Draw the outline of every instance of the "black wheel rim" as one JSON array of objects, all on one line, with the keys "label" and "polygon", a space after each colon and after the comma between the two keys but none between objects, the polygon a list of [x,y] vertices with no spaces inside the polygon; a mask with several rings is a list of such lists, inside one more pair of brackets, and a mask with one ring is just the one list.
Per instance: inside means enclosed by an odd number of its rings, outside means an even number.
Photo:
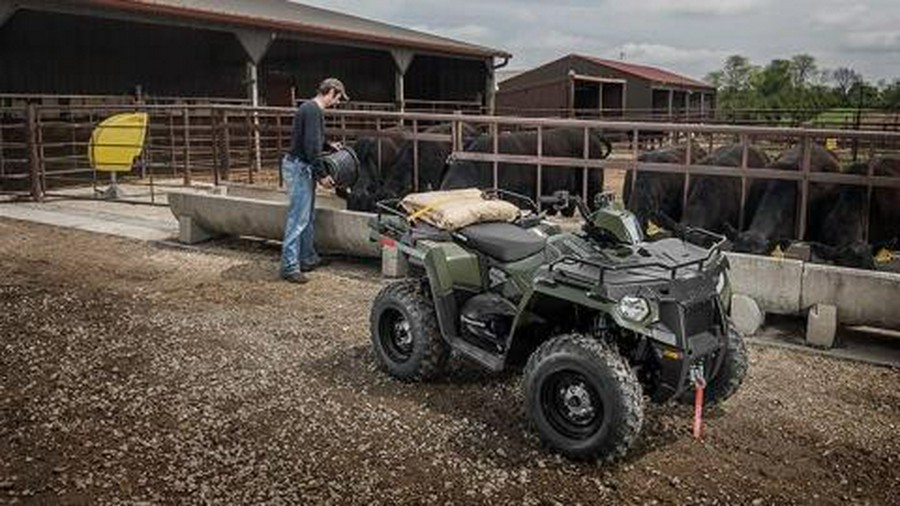
[{"label": "black wheel rim", "polygon": [[402,313],[398,310],[392,308],[384,311],[379,323],[379,338],[381,346],[392,361],[400,363],[407,361],[411,357],[413,350],[413,343],[412,332],[409,322]]},{"label": "black wheel rim", "polygon": [[596,389],[582,373],[571,370],[562,370],[550,374],[542,383],[540,387],[540,397],[541,407],[550,425],[558,432],[566,437],[581,440],[589,438],[600,430],[605,418],[605,411],[602,398]]}]

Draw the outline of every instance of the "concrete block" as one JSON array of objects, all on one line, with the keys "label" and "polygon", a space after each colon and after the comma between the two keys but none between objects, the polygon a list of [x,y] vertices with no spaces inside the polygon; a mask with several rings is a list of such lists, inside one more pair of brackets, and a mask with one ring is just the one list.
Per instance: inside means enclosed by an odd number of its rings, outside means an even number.
[{"label": "concrete block", "polygon": [[209,231],[200,225],[193,219],[189,216],[178,216],[179,228],[179,242],[186,244],[194,244],[212,239],[220,235]]},{"label": "concrete block", "polygon": [[835,306],[826,304],[817,304],[810,308],[807,319],[806,341],[809,345],[821,348],[829,349],[833,347],[837,329],[837,309]]},{"label": "concrete block", "polygon": [[[186,230],[193,231],[195,226],[210,234],[245,236],[276,240],[282,240],[288,201],[282,198],[251,198],[229,195],[225,196],[190,192],[169,192],[168,198],[171,211],[180,220],[185,217],[190,218],[190,227]],[[321,207],[317,198],[315,237],[316,246],[321,253],[334,253],[373,258],[377,258],[381,255],[379,244],[369,241],[368,223],[373,214]]]},{"label": "concrete block", "polygon": [[408,270],[408,261],[405,255],[402,254],[395,244],[385,244],[382,248],[382,276],[390,278],[395,278],[406,277]]},{"label": "concrete block", "polygon": [[900,330],[900,273],[882,272],[806,263],[803,271],[801,306],[803,310],[819,304],[828,304],[838,308],[842,325],[865,325]]},{"label": "concrete block", "polygon": [[804,263],[796,260],[735,253],[726,253],[731,267],[729,274],[733,291],[751,297],[759,306],[761,310],[767,313],[786,314],[800,314],[801,285]]},{"label": "concrete block", "polygon": [[764,323],[765,318],[765,314],[753,298],[742,294],[733,294],[731,304],[731,320],[738,332],[745,336],[750,336],[756,333]]}]

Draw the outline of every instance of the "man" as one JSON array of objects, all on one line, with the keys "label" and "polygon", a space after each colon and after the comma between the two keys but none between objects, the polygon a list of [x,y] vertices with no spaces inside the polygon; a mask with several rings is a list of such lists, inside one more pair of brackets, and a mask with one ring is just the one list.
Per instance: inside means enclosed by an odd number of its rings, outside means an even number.
[{"label": "man", "polygon": [[299,107],[293,119],[291,149],[283,158],[281,170],[289,201],[289,206],[285,226],[282,250],[281,275],[283,279],[296,283],[305,283],[308,279],[304,274],[323,264],[314,248],[314,206],[316,181],[326,188],[333,188],[334,182],[319,161],[326,146],[324,132],[324,110],[348,99],[343,83],[336,78],[327,78],[319,86],[316,96]]}]

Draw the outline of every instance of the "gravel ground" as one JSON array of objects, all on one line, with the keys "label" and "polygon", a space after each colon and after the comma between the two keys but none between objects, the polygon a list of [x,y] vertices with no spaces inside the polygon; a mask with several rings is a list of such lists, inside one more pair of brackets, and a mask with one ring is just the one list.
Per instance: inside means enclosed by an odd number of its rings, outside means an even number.
[{"label": "gravel ground", "polygon": [[215,242],[197,250],[185,250],[0,219],[0,503],[271,503],[394,504],[398,503],[585,504],[599,503],[812,504],[900,504],[900,371],[771,348],[751,347],[751,370],[743,390],[723,407],[708,413],[705,440],[696,443],[689,436],[691,411],[683,406],[649,407],[642,436],[627,461],[608,467],[569,462],[542,449],[524,421],[518,375],[490,376],[458,360],[443,380],[422,386],[397,383],[376,368],[368,341],[368,305],[381,285],[375,267],[340,261],[315,274],[308,286],[289,285],[276,279],[277,247],[268,244],[239,241]]}]

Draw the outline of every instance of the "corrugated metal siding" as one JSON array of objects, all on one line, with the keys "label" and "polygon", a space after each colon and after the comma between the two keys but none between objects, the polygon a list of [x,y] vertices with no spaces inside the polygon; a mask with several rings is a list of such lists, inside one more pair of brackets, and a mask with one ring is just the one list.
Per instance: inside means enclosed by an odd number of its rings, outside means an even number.
[{"label": "corrugated metal siding", "polygon": [[262,70],[263,90],[267,89],[267,82],[271,75],[289,76],[292,85],[296,87],[298,98],[307,98],[314,95],[318,84],[326,77],[332,76],[340,78],[348,88],[348,92],[353,100],[365,102],[393,102],[395,98],[394,91],[395,82],[394,77],[395,65],[389,52],[383,51],[322,44],[312,42],[282,39],[274,41],[262,62]]}]

